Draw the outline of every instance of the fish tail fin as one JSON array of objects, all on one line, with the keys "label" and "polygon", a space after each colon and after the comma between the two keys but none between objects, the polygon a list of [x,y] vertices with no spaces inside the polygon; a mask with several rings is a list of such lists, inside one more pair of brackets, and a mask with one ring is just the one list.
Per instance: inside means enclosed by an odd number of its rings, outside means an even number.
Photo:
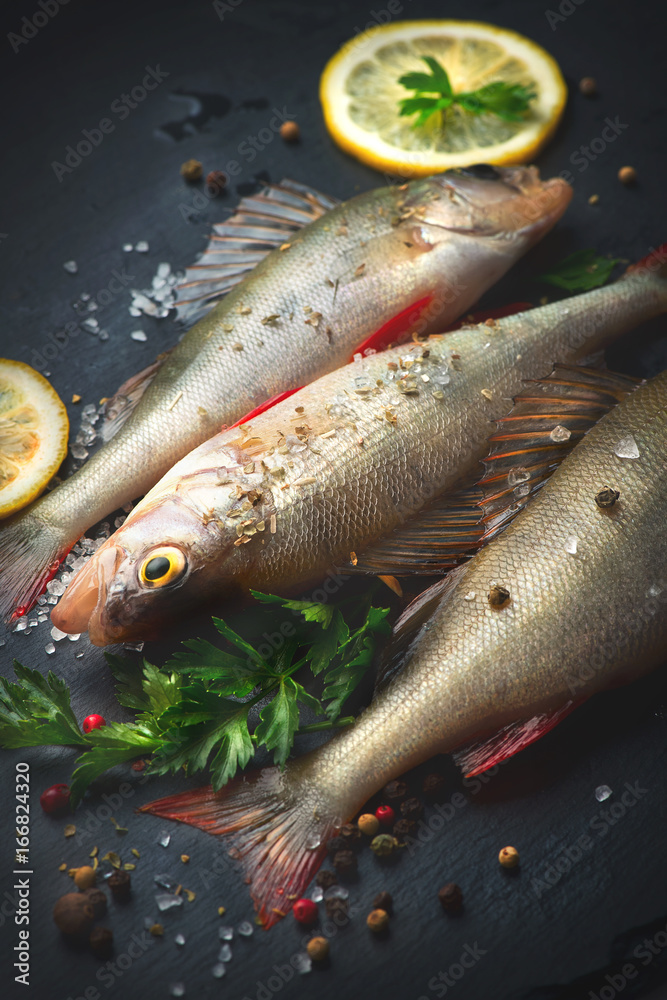
[{"label": "fish tail fin", "polygon": [[338,819],[324,819],[319,816],[308,782],[295,782],[288,769],[282,773],[276,766],[238,777],[216,793],[210,785],[154,801],[142,807],[139,811],[192,825],[212,835],[228,835],[232,841],[230,856],[241,861],[260,922],[266,930],[287,914],[321,864],[326,854],[326,843],[340,823]]},{"label": "fish tail fin", "polygon": [[62,528],[38,518],[31,509],[20,514],[0,527],[0,616],[7,624],[28,612],[55,573],[71,546],[71,542],[63,533]]}]

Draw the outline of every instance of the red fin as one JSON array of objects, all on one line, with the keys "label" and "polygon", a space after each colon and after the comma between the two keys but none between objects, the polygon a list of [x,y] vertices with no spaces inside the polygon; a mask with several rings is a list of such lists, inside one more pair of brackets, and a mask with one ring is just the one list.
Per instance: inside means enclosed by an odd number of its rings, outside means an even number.
[{"label": "red fin", "polygon": [[230,855],[241,861],[255,906],[265,930],[287,914],[321,864],[326,854],[326,842],[334,832],[333,822],[315,819],[313,803],[298,781],[288,781],[288,770],[281,773],[278,768],[272,767],[236,778],[218,792],[207,786],[158,800],[142,807],[139,811],[189,824],[213,835],[230,835],[234,846]]},{"label": "red fin", "polygon": [[667,261],[667,242],[654,249],[651,249],[650,253],[635,263],[630,265],[626,270],[626,274],[630,274],[638,270],[646,269],[652,271],[661,272],[664,274]]},{"label": "red fin", "polygon": [[0,620],[10,623],[28,612],[54,575],[75,540],[66,537],[59,526],[40,520],[35,511],[39,510],[39,500],[37,503],[0,525]]},{"label": "red fin", "polygon": [[386,349],[390,344],[399,342],[408,336],[425,311],[434,300],[434,294],[429,294],[415,302],[390,319],[381,327],[358,346],[355,352],[364,355],[371,351],[381,351]]},{"label": "red fin", "polygon": [[267,399],[257,407],[228,427],[222,429],[232,429],[237,427],[260,415],[291,396],[295,393],[299,391],[301,387],[287,390]]},{"label": "red fin", "polygon": [[542,713],[525,720],[509,724],[488,738],[471,742],[457,749],[452,755],[455,762],[461,769],[466,777],[472,777],[504,761],[538,740],[551,730],[577,707],[580,702],[569,701],[562,707],[550,713]]},{"label": "red fin", "polygon": [[516,302],[497,307],[493,309],[480,311],[469,314],[452,325],[447,327],[444,332],[449,332],[460,328],[463,326],[478,324],[490,319],[499,319],[525,311],[532,309],[533,305],[529,302]]}]

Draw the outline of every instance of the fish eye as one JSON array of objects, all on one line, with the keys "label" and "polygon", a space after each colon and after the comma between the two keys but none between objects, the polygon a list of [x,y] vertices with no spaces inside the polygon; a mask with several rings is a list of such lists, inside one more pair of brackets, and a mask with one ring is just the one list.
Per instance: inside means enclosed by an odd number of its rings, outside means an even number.
[{"label": "fish eye", "polygon": [[176,581],[183,575],[187,565],[187,561],[182,551],[175,546],[164,546],[153,551],[142,563],[139,572],[139,577],[144,586],[153,589],[163,587]]}]

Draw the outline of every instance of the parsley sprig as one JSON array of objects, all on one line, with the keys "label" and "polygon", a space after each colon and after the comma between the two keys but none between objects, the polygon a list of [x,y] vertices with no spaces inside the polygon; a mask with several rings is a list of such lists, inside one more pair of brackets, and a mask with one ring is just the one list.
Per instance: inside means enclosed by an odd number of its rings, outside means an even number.
[{"label": "parsley sprig", "polygon": [[[379,637],[389,632],[388,609],[366,606],[351,613],[346,621],[341,605],[291,600],[252,592],[257,601],[266,606],[274,628],[280,629],[290,611],[289,628],[276,634],[289,636],[265,656],[221,619],[212,619],[225,644],[225,649],[203,639],[187,640],[162,669],[144,660],[140,673],[133,662],[107,653],[119,703],[137,713],[134,722],[114,722],[84,735],[72,710],[66,683],[51,672],[47,677],[15,662],[16,682],[0,679],[0,745],[6,748],[46,745],[79,746],[85,750],[77,760],[71,787],[72,804],[78,802],[89,784],[110,768],[140,757],[150,757],[149,771],[156,774],[175,773],[182,767],[191,774],[208,766],[213,787],[219,789],[249,762],[260,745],[272,753],[275,764],[284,766],[297,734],[350,724],[354,718],[341,716],[342,708],[370,667]],[[295,676],[305,668],[322,681],[320,697],[311,694]],[[300,723],[300,706],[305,706],[322,719],[305,726]],[[254,726],[251,733],[251,709],[261,703]]]},{"label": "parsley sprig", "polygon": [[550,271],[539,276],[536,280],[552,285],[570,292],[587,291],[605,284],[609,278],[616,264],[621,263],[621,259],[603,257],[593,249],[583,249],[575,252],[554,265]]},{"label": "parsley sprig", "polygon": [[474,91],[454,93],[446,70],[433,56],[421,56],[431,72],[410,72],[400,77],[398,82],[407,89],[415,92],[413,96],[399,101],[401,117],[416,114],[415,127],[423,126],[433,114],[445,112],[452,104],[457,104],[470,114],[492,113],[508,122],[521,121],[529,109],[529,103],[537,96],[533,90],[520,84],[509,84],[498,80]]}]

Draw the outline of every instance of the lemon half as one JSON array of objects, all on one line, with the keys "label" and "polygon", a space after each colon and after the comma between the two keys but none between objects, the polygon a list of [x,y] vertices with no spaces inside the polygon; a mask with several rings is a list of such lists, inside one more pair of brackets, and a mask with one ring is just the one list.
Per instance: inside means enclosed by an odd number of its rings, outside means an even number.
[{"label": "lemon half", "polygon": [[24,363],[0,358],[0,517],[5,517],[25,506],[39,494],[57,471],[67,452],[69,422],[65,406],[53,387],[42,375]]},{"label": "lemon half", "polygon": [[[327,63],[320,82],[320,97],[328,131],[341,148],[377,170],[404,177],[422,176],[481,161],[503,165],[530,163],[555,130],[566,104],[567,88],[557,63],[543,48],[518,33],[486,23],[470,21],[426,20],[397,22],[369,29],[347,42]],[[522,84],[533,89],[537,96],[520,122],[508,122],[491,113],[474,115],[453,104],[445,113],[445,120],[434,114],[424,126],[414,127],[414,117],[399,116],[399,101],[413,94],[397,82],[400,77],[410,71],[426,72],[421,56],[434,56],[447,71],[454,93],[474,90],[496,81]]]}]

